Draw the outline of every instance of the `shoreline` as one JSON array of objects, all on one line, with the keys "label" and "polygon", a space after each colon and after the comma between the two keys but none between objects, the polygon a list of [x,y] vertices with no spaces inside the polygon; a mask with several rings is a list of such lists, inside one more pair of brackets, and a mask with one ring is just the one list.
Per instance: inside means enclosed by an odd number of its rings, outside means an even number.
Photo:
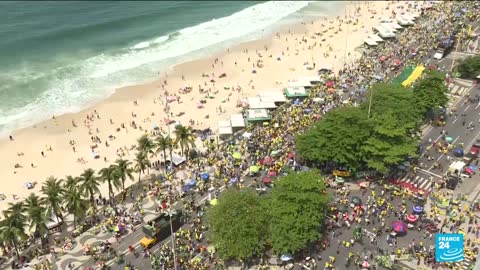
[{"label": "shoreline", "polygon": [[[390,13],[384,7],[395,4],[391,2],[369,2],[370,8],[374,6],[377,12],[374,19],[369,19],[370,15],[364,2],[348,5],[337,14],[343,13],[352,6],[362,6],[362,15],[359,20],[365,27],[349,26],[348,42],[345,42],[346,28],[334,34],[340,22],[331,17],[317,19],[312,26],[307,23],[288,26],[284,26],[282,30],[273,30],[273,35],[257,40],[246,42],[224,50],[220,50],[208,57],[178,64],[169,69],[166,76],[159,72],[159,79],[146,84],[129,86],[117,89],[112,95],[79,112],[65,114],[13,132],[14,141],[9,141],[8,137],[0,140],[0,146],[4,151],[1,176],[6,187],[2,191],[8,198],[0,204],[0,209],[4,209],[14,193],[19,198],[24,198],[31,192],[38,192],[42,183],[50,174],[62,179],[66,175],[79,175],[85,168],[91,168],[97,171],[113,162],[121,152],[125,153],[125,158],[131,160],[133,152],[128,151],[142,133],[151,131],[151,125],[156,124],[165,132],[167,128],[162,121],[165,117],[170,117],[187,126],[190,120],[196,121],[195,129],[209,127],[216,132],[216,121],[225,120],[230,114],[241,110],[234,105],[243,96],[253,96],[258,91],[282,87],[290,80],[303,76],[314,75],[315,71],[303,70],[303,62],[315,62],[317,69],[324,67],[337,69],[342,65],[345,46],[334,48],[336,44],[343,44],[347,43],[349,58],[357,58],[355,48],[363,43],[363,38],[367,35],[364,30],[371,32],[371,26],[378,23],[378,19]],[[180,102],[170,103],[174,118],[163,113],[165,96],[164,91],[180,96]],[[102,158],[94,159],[90,156],[91,136],[98,136],[103,140],[95,150]],[[199,86],[217,98],[207,100],[205,108],[197,110],[196,105],[200,99],[205,99],[205,93],[199,94]],[[264,62],[264,68],[256,68],[256,75],[250,72],[258,59]],[[315,33],[329,28],[324,37],[326,41],[317,40]],[[22,184],[27,181],[39,183],[34,189],[27,190]],[[178,89],[186,86],[193,87],[189,94],[178,94]],[[208,78],[201,76],[202,72],[215,77],[215,83],[210,83]],[[219,79],[218,75],[227,72],[227,78]],[[135,121],[137,129],[129,125],[129,121]],[[106,186],[102,184],[101,193],[106,194]],[[242,91],[232,91],[238,86],[242,86]],[[75,146],[69,145],[70,140],[75,140]],[[75,162],[81,157],[86,163]],[[322,56],[321,52],[331,54],[327,57]],[[24,168],[13,168],[17,163]],[[126,128],[118,128],[121,122]],[[175,118],[181,111],[185,114]],[[42,150],[47,157],[41,157]],[[282,61],[276,61],[276,57],[280,57]],[[89,121],[84,117],[90,114]],[[223,113],[217,111],[220,106]],[[108,139],[110,135],[116,139]],[[45,150],[51,147],[53,151]],[[19,156],[15,153],[25,153]],[[211,116],[206,120],[205,115]],[[109,146],[104,145],[108,140]],[[77,127],[73,127],[73,120]],[[226,86],[231,88],[225,91]]]}]

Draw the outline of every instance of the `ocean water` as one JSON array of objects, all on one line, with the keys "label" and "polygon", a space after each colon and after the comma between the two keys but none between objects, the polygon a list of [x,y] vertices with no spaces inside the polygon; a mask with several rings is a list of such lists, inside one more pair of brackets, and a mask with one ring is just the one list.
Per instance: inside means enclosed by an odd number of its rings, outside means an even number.
[{"label": "ocean water", "polygon": [[21,128],[63,113],[76,112],[92,103],[107,97],[118,87],[150,81],[160,72],[166,71],[175,64],[211,54],[220,49],[267,34],[279,26],[315,17],[333,15],[345,2],[319,2],[297,1],[261,2],[239,1],[159,1],[153,2],[131,1],[108,1],[48,2],[39,1],[25,2],[0,2],[0,136],[5,136],[14,129]]}]

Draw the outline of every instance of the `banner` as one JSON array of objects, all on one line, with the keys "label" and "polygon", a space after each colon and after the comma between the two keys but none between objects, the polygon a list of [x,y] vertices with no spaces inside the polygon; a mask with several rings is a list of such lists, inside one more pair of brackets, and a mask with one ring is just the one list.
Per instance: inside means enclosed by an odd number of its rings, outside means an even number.
[{"label": "banner", "polygon": [[438,234],[438,232],[435,236],[435,262],[460,262],[464,260],[464,241],[463,234]]}]

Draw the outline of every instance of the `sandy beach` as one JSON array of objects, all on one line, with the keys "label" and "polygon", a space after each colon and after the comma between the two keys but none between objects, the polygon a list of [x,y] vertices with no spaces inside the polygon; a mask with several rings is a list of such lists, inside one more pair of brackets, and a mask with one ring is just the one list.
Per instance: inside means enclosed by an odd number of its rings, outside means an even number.
[{"label": "sandy beach", "polygon": [[[5,209],[8,202],[23,198],[32,192],[39,192],[42,184],[48,176],[63,178],[68,175],[77,176],[88,167],[98,170],[109,165],[118,158],[134,160],[136,139],[143,134],[152,132],[152,125],[158,125],[164,134],[168,133],[166,118],[197,129],[210,127],[215,133],[218,121],[228,119],[231,114],[242,110],[236,105],[242,97],[255,96],[258,91],[283,88],[291,80],[304,76],[314,75],[322,67],[338,70],[343,67],[344,62],[352,63],[360,54],[354,50],[363,43],[363,39],[372,33],[372,29],[382,17],[392,17],[392,9],[398,13],[404,12],[397,7],[405,3],[379,2],[354,2],[334,16],[287,27],[278,30],[277,34],[259,40],[238,45],[205,59],[196,60],[175,66],[168,74],[159,70],[158,80],[147,84],[131,86],[119,89],[109,98],[79,113],[56,116],[49,120],[12,133],[13,139],[5,138],[1,140],[0,180],[3,187],[1,193],[6,194],[6,200],[0,202],[0,209]],[[177,100],[169,103],[170,115],[165,114],[166,96],[176,96]],[[23,184],[28,181],[38,183],[33,189],[27,189]],[[100,156],[97,160],[92,157],[92,145]],[[203,108],[196,108],[201,98],[207,101]],[[103,185],[102,194],[107,195],[107,186]],[[314,64],[314,71],[305,68]],[[99,142],[91,141],[98,136]],[[218,78],[223,72],[227,76]],[[205,98],[211,94],[216,98]],[[151,161],[161,160],[159,156]]]}]

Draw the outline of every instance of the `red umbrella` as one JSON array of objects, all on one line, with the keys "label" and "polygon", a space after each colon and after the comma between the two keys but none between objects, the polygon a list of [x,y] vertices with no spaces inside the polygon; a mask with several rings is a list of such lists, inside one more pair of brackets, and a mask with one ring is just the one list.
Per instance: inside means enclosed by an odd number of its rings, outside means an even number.
[{"label": "red umbrella", "polygon": [[409,214],[406,219],[407,221],[413,223],[417,221],[417,217],[415,215],[411,214]]},{"label": "red umbrella", "polygon": [[392,223],[392,227],[395,232],[400,233],[405,233],[407,232],[407,228],[406,224],[400,221],[396,221]]},{"label": "red umbrella", "polygon": [[368,261],[365,261],[360,265],[365,268],[369,268],[370,267],[370,263],[369,265]]},{"label": "red umbrella", "polygon": [[383,62],[387,59],[386,58],[385,56],[381,56],[379,60],[382,62]]},{"label": "red umbrella", "polygon": [[327,87],[333,87],[334,84],[333,81],[328,81],[326,84]]},{"label": "red umbrella", "polygon": [[274,171],[269,171],[268,174],[269,177],[275,177],[276,176],[276,172]]},{"label": "red umbrella", "polygon": [[360,182],[359,185],[361,188],[366,188],[367,187],[367,183],[365,182]]},{"label": "red umbrella", "polygon": [[394,59],[393,62],[394,65],[397,66],[401,64],[401,60],[397,59]]},{"label": "red umbrella", "polygon": [[268,184],[272,182],[271,178],[267,176],[266,175],[263,179],[263,183]]},{"label": "red umbrella", "polygon": [[269,164],[273,161],[271,157],[268,156],[264,158],[264,162],[265,164]]}]

